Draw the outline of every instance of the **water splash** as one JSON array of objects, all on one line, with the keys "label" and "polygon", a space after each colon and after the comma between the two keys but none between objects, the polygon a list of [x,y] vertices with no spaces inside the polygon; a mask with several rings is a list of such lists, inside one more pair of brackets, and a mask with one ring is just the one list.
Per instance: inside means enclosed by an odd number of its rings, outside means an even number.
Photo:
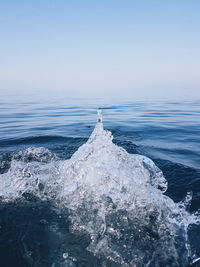
[{"label": "water splash", "polygon": [[9,171],[0,176],[1,187],[0,196],[6,201],[14,200],[28,193],[34,195],[43,200],[52,199],[59,210],[67,208],[70,212],[70,218],[72,223],[71,231],[87,231],[92,239],[87,249],[97,256],[102,257],[114,263],[126,266],[186,266],[192,254],[188,237],[188,226],[199,223],[199,214],[191,214],[187,211],[191,200],[191,194],[188,194],[183,202],[175,203],[163,193],[167,190],[167,182],[159,168],[147,157],[135,154],[129,154],[122,148],[114,144],[111,132],[104,130],[101,111],[99,109],[96,127],[87,142],[79,148],[69,160],[59,161],[49,150],[42,148],[30,148],[14,156]]}]

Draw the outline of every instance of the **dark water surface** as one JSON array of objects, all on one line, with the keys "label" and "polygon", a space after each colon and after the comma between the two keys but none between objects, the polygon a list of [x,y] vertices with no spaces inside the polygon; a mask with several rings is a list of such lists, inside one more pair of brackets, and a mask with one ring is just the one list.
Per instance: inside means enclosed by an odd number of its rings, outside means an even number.
[{"label": "dark water surface", "polygon": [[[124,148],[131,154],[137,153],[150,157],[162,171],[168,182],[168,189],[165,194],[176,202],[183,200],[187,193],[193,191],[193,196],[189,212],[194,212],[200,209],[200,101],[186,102],[138,102],[114,100],[106,101],[99,99],[86,100],[82,99],[46,99],[23,101],[17,100],[6,100],[2,98],[0,102],[0,173],[4,175],[9,169],[13,159],[20,160],[20,153],[31,147],[43,147],[48,149],[57,160],[65,160],[70,158],[78,148],[87,141],[96,123],[96,108],[101,108],[103,113],[104,127],[112,132],[115,144]],[[91,238],[87,232],[70,232],[71,223],[66,212],[56,210],[51,200],[41,200],[31,194],[26,193],[21,198],[6,202],[2,201],[0,205],[0,266],[55,266],[123,266],[123,264],[113,261],[111,256],[104,259],[87,249]],[[196,225],[193,230],[194,234],[192,242],[196,257],[200,256],[200,229]],[[160,260],[154,265],[147,266],[177,266],[172,260],[164,261]],[[124,251],[125,266],[132,266],[128,257]],[[180,266],[188,266],[192,264],[192,260],[184,264],[180,262]],[[28,162],[35,159],[28,157],[24,160]],[[192,265],[198,267],[198,261]],[[130,226],[127,231],[131,231]],[[156,235],[151,238],[156,239]],[[68,254],[64,254],[66,250]]]}]

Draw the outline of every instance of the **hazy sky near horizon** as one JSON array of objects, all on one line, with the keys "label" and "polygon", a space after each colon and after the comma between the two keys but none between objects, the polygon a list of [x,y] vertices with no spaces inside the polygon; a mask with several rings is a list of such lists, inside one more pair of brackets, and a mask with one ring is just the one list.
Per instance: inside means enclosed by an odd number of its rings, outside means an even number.
[{"label": "hazy sky near horizon", "polygon": [[33,92],[64,93],[72,97],[85,96],[102,97],[106,96],[125,97],[136,99],[145,98],[181,98],[200,98],[200,0],[170,0],[166,1],[158,0],[104,0],[98,1],[90,0],[7,0],[0,2],[0,91],[8,93]]}]

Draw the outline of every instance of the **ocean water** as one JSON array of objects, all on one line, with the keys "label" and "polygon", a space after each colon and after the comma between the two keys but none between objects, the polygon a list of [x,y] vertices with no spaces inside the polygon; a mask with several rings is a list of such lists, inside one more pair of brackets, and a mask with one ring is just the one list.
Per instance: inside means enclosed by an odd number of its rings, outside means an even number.
[{"label": "ocean water", "polygon": [[112,100],[96,99],[42,98],[38,99],[31,98],[24,100],[16,97],[11,99],[3,97],[0,100],[0,266],[49,266],[53,267],[68,266],[200,266],[200,117],[200,101],[164,101],[150,102],[110,99]]}]

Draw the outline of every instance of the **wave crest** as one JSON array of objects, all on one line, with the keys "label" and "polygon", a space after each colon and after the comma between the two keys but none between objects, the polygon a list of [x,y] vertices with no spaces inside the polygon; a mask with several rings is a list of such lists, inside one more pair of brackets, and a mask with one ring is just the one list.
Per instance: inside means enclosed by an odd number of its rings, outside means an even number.
[{"label": "wave crest", "polygon": [[30,193],[42,199],[51,199],[59,209],[66,208],[70,211],[70,216],[72,224],[71,231],[86,231],[90,234],[91,240],[88,249],[96,255],[125,266],[131,266],[135,264],[139,266],[173,266],[185,266],[192,254],[188,237],[188,226],[199,222],[199,214],[189,214],[186,210],[191,200],[191,196],[189,193],[184,202],[174,203],[170,198],[163,194],[167,189],[167,182],[159,168],[147,157],[135,154],[129,154],[122,148],[114,144],[111,132],[104,130],[100,112],[97,123],[88,141],[77,150],[69,160],[59,161],[49,150],[42,148],[30,148],[14,157],[8,172],[0,176],[1,184],[0,195],[6,202],[21,197],[26,193]]}]

